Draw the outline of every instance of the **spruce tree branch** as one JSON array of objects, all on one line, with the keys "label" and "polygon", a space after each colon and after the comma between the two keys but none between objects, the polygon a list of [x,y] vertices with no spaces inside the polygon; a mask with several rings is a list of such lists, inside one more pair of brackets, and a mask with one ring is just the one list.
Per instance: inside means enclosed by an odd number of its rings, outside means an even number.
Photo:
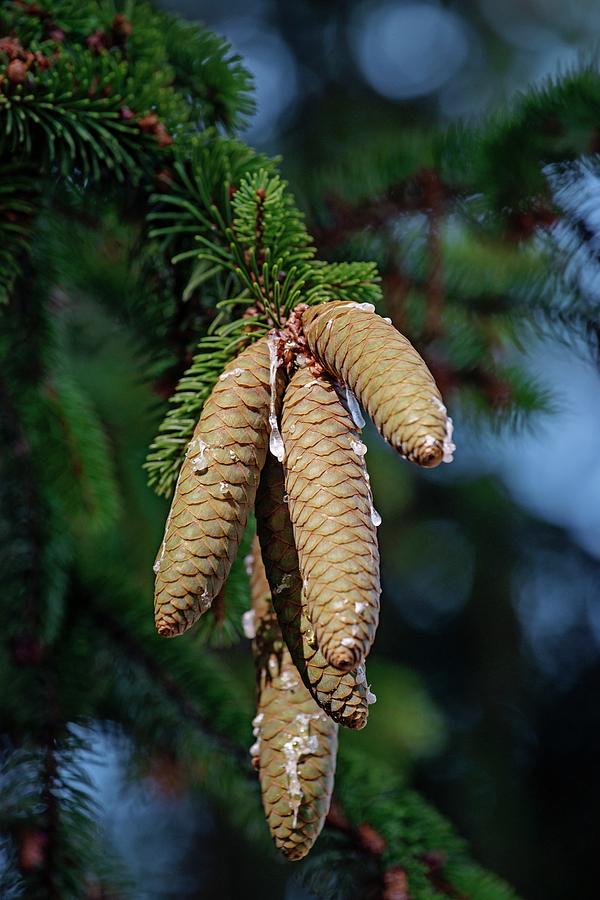
[{"label": "spruce tree branch", "polygon": [[[410,900],[408,877],[404,867],[396,863],[386,866],[382,864],[382,856],[388,844],[378,831],[367,821],[355,826],[349,820],[339,799],[334,795],[326,821],[326,826],[329,830],[343,834],[358,853],[367,855],[375,861],[380,870],[381,879],[379,900]],[[422,855],[419,861],[424,865],[427,878],[437,892],[454,900],[469,900],[464,895],[454,889],[452,885],[444,878],[442,870],[446,860],[443,852],[429,852]]]},{"label": "spruce tree branch", "polygon": [[251,772],[246,751],[236,742],[218,730],[198,709],[173,678],[169,676],[135,636],[108,613],[93,604],[85,611],[92,623],[104,632],[113,644],[125,652],[127,658],[143,670],[159,688],[164,697],[174,706],[187,722],[193,724],[204,737],[245,765],[250,776]]}]

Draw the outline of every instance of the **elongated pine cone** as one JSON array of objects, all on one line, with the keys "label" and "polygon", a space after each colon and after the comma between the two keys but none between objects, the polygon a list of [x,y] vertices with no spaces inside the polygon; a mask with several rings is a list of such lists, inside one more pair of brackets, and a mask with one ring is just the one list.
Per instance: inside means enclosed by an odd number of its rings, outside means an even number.
[{"label": "elongated pine cone", "polygon": [[288,505],[285,499],[285,481],[283,466],[269,455],[262,471],[256,499],[256,520],[262,555],[273,602],[283,637],[302,680],[318,704],[333,720],[346,727],[360,729],[366,725],[368,716],[368,690],[364,668],[348,672],[341,671],[328,663],[319,648],[307,616],[306,603],[302,596],[302,582]]},{"label": "elongated pine cone", "polygon": [[334,301],[308,308],[303,315],[304,334],[310,350],[326,371],[349,388],[365,408],[383,437],[408,459],[423,466],[431,467],[452,459],[452,425],[435,382],[424,361],[407,339],[385,320],[376,314],[372,305]]},{"label": "elongated pine cone", "polygon": [[[205,405],[187,450],[175,490],[162,544],[155,563],[155,620],[158,633],[170,637],[186,631],[209,607],[228,575],[254,502],[260,471],[264,464],[268,446],[268,425],[271,399],[269,346],[266,338],[262,338],[242,352],[220,377]],[[284,381],[282,374],[278,372],[275,379],[276,407],[280,404]]]},{"label": "elongated pine cone", "polygon": [[253,760],[258,769],[264,810],[269,829],[277,847],[291,860],[298,860],[307,855],[321,831],[329,808],[333,786],[337,748],[337,726],[317,705],[301,681],[282,638],[270,598],[270,593],[257,542],[253,551],[252,601],[255,629],[253,648],[257,673],[258,700],[256,717],[253,721],[255,743],[251,749]]},{"label": "elongated pine cone", "polygon": [[315,376],[306,368],[296,370],[286,390],[282,418],[282,434],[286,452],[285,467],[285,483],[309,618],[322,653],[332,666],[347,671],[360,665],[371,648],[378,622],[380,586],[378,549],[371,493],[363,458],[366,450],[360,439],[360,433],[329,376]]}]

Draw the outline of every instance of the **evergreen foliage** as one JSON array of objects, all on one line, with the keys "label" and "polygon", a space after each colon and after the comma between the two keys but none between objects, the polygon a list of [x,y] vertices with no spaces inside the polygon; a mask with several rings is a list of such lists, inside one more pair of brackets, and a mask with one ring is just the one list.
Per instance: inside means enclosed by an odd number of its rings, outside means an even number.
[{"label": "evergreen foliage", "polygon": [[[444,391],[473,408],[511,416],[547,407],[549,398],[511,363],[510,349],[536,315],[541,323],[595,333],[595,312],[564,278],[567,259],[545,235],[561,213],[545,169],[596,149],[600,75],[589,65],[523,97],[501,115],[475,128],[409,135],[362,149],[336,147],[335,176],[326,167],[309,182],[296,180],[316,241],[273,161],[233,136],[252,112],[251,78],[224,40],[138,0],[10,0],[0,9],[0,414],[0,551],[3,579],[0,647],[2,748],[2,897],[126,896],[128,888],[115,855],[98,835],[91,793],[81,760],[94,732],[117,725],[137,748],[174,759],[253,838],[267,847],[256,786],[243,748],[250,742],[251,696],[213,650],[199,651],[194,636],[162,642],[152,630],[149,568],[158,536],[146,523],[155,509],[141,478],[140,435],[150,443],[153,421],[139,374],[170,404],[146,461],[149,480],[159,494],[170,496],[184,450],[204,402],[225,364],[244,345],[278,323],[296,304],[341,299],[376,303],[422,348]],[[305,881],[319,897],[402,896],[384,891],[405,879],[407,897],[424,900],[442,896],[505,900],[516,896],[502,883],[470,862],[452,827],[384,765],[344,746],[329,833],[302,870]],[[216,644],[238,639],[240,611],[248,604],[242,561],[237,563],[219,618],[207,618],[204,637]],[[105,347],[121,347],[123,393],[110,393]],[[126,425],[134,418],[139,431],[134,445]]]}]

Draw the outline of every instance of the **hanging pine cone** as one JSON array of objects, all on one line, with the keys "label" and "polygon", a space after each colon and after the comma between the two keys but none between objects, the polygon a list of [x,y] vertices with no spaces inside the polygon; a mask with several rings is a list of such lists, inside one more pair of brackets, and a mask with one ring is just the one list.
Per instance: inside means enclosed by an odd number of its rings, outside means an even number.
[{"label": "hanging pine cone", "polygon": [[[166,525],[164,538],[156,560],[155,619],[158,632],[167,638],[184,632],[208,609],[228,575],[254,502],[260,471],[264,465],[268,444],[268,424],[271,405],[270,356],[267,339],[263,338],[243,351],[220,377],[203,410],[183,462]],[[279,405],[283,387],[283,377],[278,374],[275,381],[276,401]]]},{"label": "hanging pine cone", "polygon": [[337,726],[317,705],[301,681],[279,630],[257,541],[253,547],[252,603],[255,631],[253,647],[257,676],[258,699],[256,716],[253,722],[255,741],[251,753],[259,774],[264,811],[270,831],[277,847],[291,860],[298,860],[306,856],[321,831],[331,801],[337,748]]},{"label": "hanging pine cone", "polygon": [[374,511],[363,459],[365,448],[360,439],[360,434],[331,379],[326,376],[315,376],[306,368],[298,369],[290,381],[285,395],[282,419],[282,434],[286,451],[286,487],[309,617],[319,646],[327,660],[338,669],[349,670],[361,664],[368,653],[378,624],[380,584],[379,579],[379,562]]},{"label": "hanging pine cone", "polygon": [[302,582],[288,505],[285,496],[284,466],[269,456],[262,471],[256,502],[257,527],[265,569],[280,627],[293,661],[304,683],[318,704],[337,723],[353,729],[363,728],[367,724],[369,695],[364,668],[350,672],[340,671],[328,663],[318,646],[314,632],[307,615],[306,602],[302,596]]},{"label": "hanging pine cone", "polygon": [[207,609],[225,582],[255,500],[259,545],[255,539],[251,581],[252,609],[246,614],[245,630],[252,632],[259,707],[253,723],[255,739],[251,752],[260,780],[265,817],[276,844],[290,860],[307,855],[323,825],[333,786],[338,723],[357,730],[366,724],[369,704],[375,700],[367,685],[364,664],[378,625],[380,585],[376,528],[380,520],[374,508],[360,429],[363,424],[354,390],[384,437],[407,458],[427,467],[452,458],[452,425],[431,374],[410,343],[366,304],[333,302],[310,308],[300,305],[290,316],[285,327],[262,338],[238,356],[223,373],[205,405],[181,468],[156,565],[156,629],[168,637],[184,632]]},{"label": "hanging pine cone", "polygon": [[431,467],[452,459],[452,424],[434,380],[423,360],[407,339],[388,322],[376,314],[371,305],[335,301],[311,307],[303,315],[304,332],[309,348],[321,365],[335,378],[350,389],[366,409],[382,436],[408,459],[423,466]]}]

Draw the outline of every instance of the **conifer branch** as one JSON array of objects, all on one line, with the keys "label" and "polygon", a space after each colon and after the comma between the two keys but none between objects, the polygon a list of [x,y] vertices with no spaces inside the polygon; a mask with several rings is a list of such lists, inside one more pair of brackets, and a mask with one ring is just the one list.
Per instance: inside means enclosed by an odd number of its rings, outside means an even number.
[{"label": "conifer branch", "polygon": [[92,608],[88,613],[90,620],[103,632],[125,657],[136,665],[147,675],[169,703],[173,705],[185,721],[192,724],[203,736],[224,753],[234,757],[239,762],[248,763],[248,756],[239,745],[214,727],[209,718],[200,712],[175,679],[170,676],[134,635],[131,631],[127,630],[104,609]]}]

